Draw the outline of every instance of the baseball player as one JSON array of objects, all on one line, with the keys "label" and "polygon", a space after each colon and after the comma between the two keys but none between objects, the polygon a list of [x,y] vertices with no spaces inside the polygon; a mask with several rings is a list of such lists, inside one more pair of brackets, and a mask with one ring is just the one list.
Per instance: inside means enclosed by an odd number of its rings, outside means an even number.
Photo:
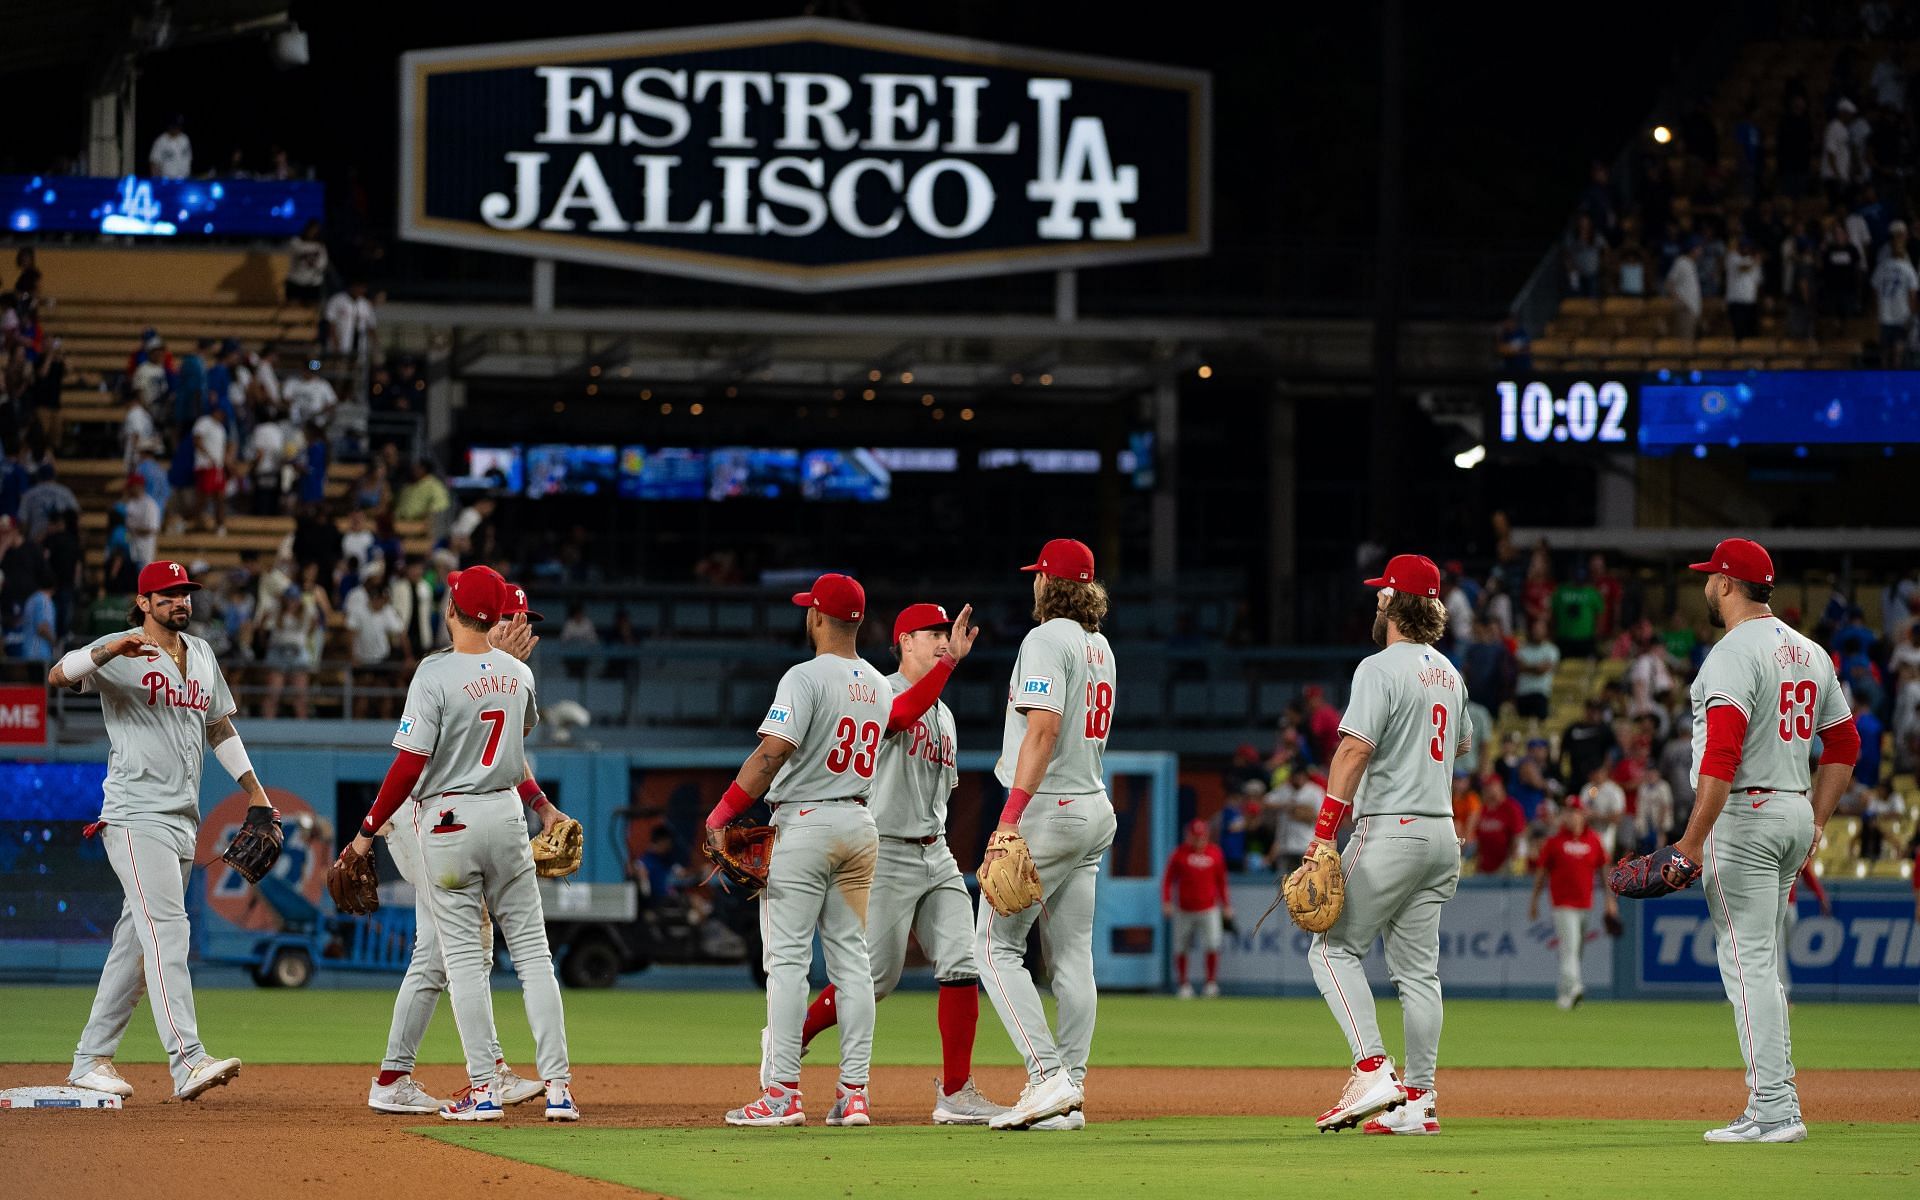
[{"label": "baseball player", "polygon": [[[1351,801],[1356,824],[1344,862],[1345,904],[1335,925],[1312,938],[1308,957],[1317,985],[1350,1044],[1355,1066],[1338,1102],[1317,1119],[1317,1128],[1337,1130],[1365,1122],[1365,1133],[1438,1134],[1434,1078],[1444,1011],[1438,973],[1440,908],[1456,892],[1461,854],[1452,821],[1451,788],[1455,757],[1471,743],[1465,683],[1433,645],[1446,628],[1439,569],[1424,555],[1398,555],[1367,586],[1379,589],[1372,634],[1381,650],[1356,668],[1315,832],[1315,843],[1332,843]],[[1407,1056],[1405,1083],[1398,1079],[1379,1032],[1375,1004],[1361,962],[1377,937],[1383,937],[1388,968],[1401,998]]]},{"label": "baseball player", "polygon": [[[1708,654],[1692,685],[1694,810],[1673,850],[1699,869],[1714,927],[1722,982],[1733,1008],[1749,1093],[1747,1110],[1727,1126],[1704,1133],[1708,1143],[1801,1142],[1807,1136],[1794,1083],[1787,1007],[1778,967],[1780,929],[1789,890],[1851,779],[1860,739],[1829,654],[1769,611],[1775,571],[1768,553],[1753,540],[1722,540],[1709,559],[1690,568],[1709,575],[1704,588],[1709,621],[1727,632]],[[1822,742],[1818,772],[1809,771],[1814,737]]]},{"label": "baseball player", "polygon": [[[894,991],[904,967],[909,931],[917,931],[921,945],[933,961],[939,991],[937,1014],[944,1061],[932,1116],[935,1124],[982,1125],[1006,1109],[982,1096],[972,1081],[972,1056],[978,1020],[978,977],[973,948],[974,904],[945,838],[948,796],[957,785],[955,722],[945,703],[937,701],[921,719],[883,740],[869,802],[880,841],[868,907],[867,940],[876,1002]],[[928,675],[950,646],[952,622],[943,606],[920,602],[901,611],[893,625],[893,648],[901,668],[886,680],[897,696]],[[802,1048],[837,1020],[836,989],[829,983],[809,1007],[802,1036]]]},{"label": "baseball player", "polygon": [[[428,880],[422,864],[420,844],[413,823],[404,810],[380,827],[397,870],[415,890],[416,938],[409,966],[397,993],[385,1056],[370,1086],[367,1104],[374,1111],[403,1114],[435,1114],[445,1103],[427,1093],[412,1076],[419,1048],[448,982],[435,925],[428,910]],[[488,643],[525,663],[540,639],[531,633],[529,622],[545,619],[528,608],[524,590],[510,582],[502,618],[488,632]],[[492,1019],[491,987],[485,993],[491,1051],[495,1062],[495,1102],[504,1108],[544,1096],[545,1084],[518,1076],[506,1063]],[[518,789],[548,826],[562,819],[530,777]],[[493,924],[483,911],[483,949],[489,964],[493,954]],[[453,652],[443,648],[423,657],[434,660]],[[455,1101],[466,1098],[456,1092]]]},{"label": "baseball player", "polygon": [[1209,843],[1207,822],[1197,819],[1190,823],[1186,842],[1172,851],[1163,874],[1162,893],[1163,915],[1173,922],[1173,947],[1180,999],[1192,999],[1195,993],[1188,979],[1189,952],[1197,939],[1205,952],[1205,995],[1210,998],[1219,996],[1218,963],[1224,924],[1232,919],[1224,855],[1218,846]]},{"label": "baseball player", "polygon": [[128,631],[108,635],[66,655],[47,673],[48,686],[99,695],[111,747],[100,818],[85,833],[99,837],[126,896],[88,1021],[78,1043],[69,1082],[128,1098],[133,1092],[111,1063],[143,990],[151,997],[155,1023],[167,1055],[175,1096],[188,1101],[239,1074],[240,1058],[211,1058],[200,1041],[188,963],[190,934],[185,899],[197,839],[201,774],[207,748],[250,797],[250,810],[273,811],[232,722],[237,707],[208,643],[184,632],[192,614],[192,593],[200,588],[177,561],[156,560],[140,571]]},{"label": "baseball player", "polygon": [[[1002,748],[994,773],[1008,791],[996,832],[1018,832],[1027,843],[1040,880],[1043,901],[1010,917],[1000,917],[990,904],[979,904],[977,933],[986,989],[1028,1071],[1029,1081],[1014,1107],[988,1121],[993,1129],[1075,1130],[1083,1127],[1084,1080],[1096,1018],[1097,990],[1093,973],[1092,936],[1096,876],[1115,834],[1116,820],[1104,783],[1103,756],[1113,722],[1116,670],[1115,654],[1099,629],[1108,609],[1108,594],[1095,578],[1094,556],[1086,544],[1055,538],[1024,571],[1034,573],[1034,628],[1024,636],[1010,681]],[[1028,932],[1041,912],[1049,914],[1043,929],[1059,1023],[1057,1040],[1049,1028],[1038,992],[1024,961]],[[1005,852],[990,849],[982,866]]]},{"label": "baseball player", "polygon": [[[532,672],[523,662],[490,646],[487,633],[499,621],[509,601],[509,587],[493,569],[483,566],[449,574],[445,625],[453,637],[450,651],[424,659],[410,683],[405,712],[392,743],[399,752],[350,850],[366,856],[379,829],[416,793],[422,799],[409,810],[428,886],[427,918],[439,943],[468,1069],[469,1092],[438,1110],[446,1120],[491,1121],[503,1116],[488,991],[491,960],[482,938],[483,908],[499,926],[519,977],[544,1088],[546,1119],[576,1121],[560,991],[553,970],[523,808],[528,780],[523,738],[538,720]],[[546,804],[542,822],[563,820]]]},{"label": "baseball player", "polygon": [[[1559,974],[1556,1003],[1564,1011],[1578,1006],[1585,997],[1580,963],[1597,879],[1608,862],[1608,853],[1599,835],[1588,826],[1585,808],[1580,796],[1569,797],[1559,813],[1559,828],[1546,840],[1539,857],[1529,907],[1529,921],[1538,920],[1541,891],[1550,890],[1550,901],[1558,951]],[[1603,890],[1606,916],[1618,919],[1618,901],[1610,891]]]},{"label": "baseball player", "polygon": [[761,1097],[724,1116],[729,1125],[760,1127],[804,1125],[803,1097],[798,1085],[813,935],[818,929],[842,1030],[840,1076],[828,1126],[867,1126],[871,1121],[867,1088],[874,1013],[874,976],[865,933],[878,849],[876,822],[867,805],[886,737],[911,729],[932,708],[957,662],[968,653],[978,632],[969,628],[970,606],[953,623],[948,646],[918,681],[896,696],[856,649],[857,632],[866,610],[864,589],[851,577],[827,573],[792,601],[808,610],[805,627],[816,657],[787,670],[758,732],[761,741],[706,820],[710,840],[765,793],[777,832],[761,906],[768,1017],[762,1039]]}]

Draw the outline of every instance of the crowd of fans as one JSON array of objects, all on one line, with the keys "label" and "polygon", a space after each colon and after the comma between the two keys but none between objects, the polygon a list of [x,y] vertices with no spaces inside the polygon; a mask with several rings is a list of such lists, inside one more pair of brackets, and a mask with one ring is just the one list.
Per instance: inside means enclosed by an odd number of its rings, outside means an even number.
[{"label": "crowd of fans", "polygon": [[[1672,301],[1672,336],[1693,339],[1708,299],[1724,300],[1728,334],[1742,340],[1758,333],[1763,313],[1779,317],[1778,332],[1795,340],[1837,334],[1852,319],[1871,313],[1878,328],[1881,366],[1907,367],[1920,340],[1920,274],[1915,268],[1913,174],[1920,165],[1920,138],[1909,97],[1917,95],[1893,37],[1911,36],[1896,21],[1862,18],[1850,23],[1858,38],[1839,45],[1825,87],[1815,90],[1801,75],[1779,80],[1777,117],[1764,122],[1756,97],[1746,96],[1729,123],[1703,104],[1693,106],[1636,152],[1629,179],[1619,180],[1607,165],[1596,161],[1561,242],[1563,294],[1575,296],[1664,296]],[[1499,335],[1500,352],[1511,362],[1526,359],[1528,335],[1515,319]]]},{"label": "crowd of fans", "polygon": [[[1454,821],[1472,870],[1487,874],[1524,870],[1576,796],[1610,856],[1644,852],[1679,836],[1692,812],[1692,717],[1688,686],[1711,645],[1712,630],[1671,613],[1656,627],[1648,593],[1635,579],[1615,574],[1601,554],[1568,565],[1541,543],[1525,556],[1509,553],[1482,574],[1446,563],[1444,597],[1450,620],[1440,647],[1462,671],[1475,743],[1457,762],[1453,790]],[[1858,855],[1871,862],[1914,852],[1900,842],[1919,797],[1900,794],[1893,778],[1920,770],[1920,570],[1909,570],[1884,589],[1882,628],[1869,628],[1860,607],[1836,590],[1808,630],[1831,653],[1861,734],[1862,753],[1839,812],[1862,818]],[[1220,818],[1219,840],[1231,869],[1291,870],[1307,847],[1326,784],[1325,770],[1339,741],[1339,712],[1312,686],[1281,721],[1271,750],[1243,745],[1227,772],[1230,803]],[[1554,712],[1555,677],[1575,667],[1604,681],[1583,699],[1578,715]],[[1781,618],[1800,627],[1803,614],[1786,607]],[[1596,657],[1618,664],[1608,671],[1590,672]]]}]

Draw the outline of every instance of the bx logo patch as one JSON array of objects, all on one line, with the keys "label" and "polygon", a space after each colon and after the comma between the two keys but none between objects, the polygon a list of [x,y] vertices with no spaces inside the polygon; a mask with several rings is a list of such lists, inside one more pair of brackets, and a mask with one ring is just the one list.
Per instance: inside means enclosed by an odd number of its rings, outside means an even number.
[{"label": "bx logo patch", "polygon": [[1028,697],[1051,697],[1053,689],[1054,681],[1051,677],[1029,677],[1021,684],[1020,695]]},{"label": "bx logo patch", "polygon": [[785,724],[790,722],[791,712],[789,708],[784,706],[774,705],[769,710],[765,719],[767,723]]},{"label": "bx logo patch", "polygon": [[404,716],[399,723],[397,731],[397,736],[405,736],[410,735],[413,731],[415,720],[412,716]]}]

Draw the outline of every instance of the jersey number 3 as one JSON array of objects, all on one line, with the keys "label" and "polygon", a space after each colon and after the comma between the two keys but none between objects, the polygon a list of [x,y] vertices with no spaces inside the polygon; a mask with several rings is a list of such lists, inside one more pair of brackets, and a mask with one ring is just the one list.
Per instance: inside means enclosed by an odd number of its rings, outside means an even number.
[{"label": "jersey number 3", "polygon": [[864,779],[871,778],[874,772],[882,730],[878,723],[870,722],[857,726],[852,717],[842,717],[833,733],[835,743],[829,751],[826,761],[827,769],[836,774],[844,773],[850,765],[856,776]]},{"label": "jersey number 3", "polygon": [[1778,734],[1782,741],[1810,740],[1814,733],[1815,708],[1818,686],[1811,680],[1783,682],[1780,687]]},{"label": "jersey number 3", "polygon": [[1430,719],[1435,731],[1430,743],[1430,754],[1433,760],[1444,763],[1448,722],[1448,711],[1444,705],[1436,703],[1431,708]]}]

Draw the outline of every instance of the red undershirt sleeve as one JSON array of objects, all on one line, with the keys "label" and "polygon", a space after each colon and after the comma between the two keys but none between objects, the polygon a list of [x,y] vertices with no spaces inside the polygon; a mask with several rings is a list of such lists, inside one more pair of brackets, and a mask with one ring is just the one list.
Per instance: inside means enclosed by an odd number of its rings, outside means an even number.
[{"label": "red undershirt sleeve", "polygon": [[429,756],[406,750],[399,750],[385,777],[375,802],[362,825],[361,832],[371,838],[386,823],[413,792],[429,760]]},{"label": "red undershirt sleeve", "polygon": [[887,729],[889,735],[909,728],[937,702],[944,684],[953,672],[955,661],[943,654],[925,676],[896,697],[892,703]]},{"label": "red undershirt sleeve", "polygon": [[1724,780],[1731,783],[1740,764],[1748,722],[1747,717],[1734,704],[1720,704],[1707,709],[1707,739],[1700,767],[1700,774]]}]

